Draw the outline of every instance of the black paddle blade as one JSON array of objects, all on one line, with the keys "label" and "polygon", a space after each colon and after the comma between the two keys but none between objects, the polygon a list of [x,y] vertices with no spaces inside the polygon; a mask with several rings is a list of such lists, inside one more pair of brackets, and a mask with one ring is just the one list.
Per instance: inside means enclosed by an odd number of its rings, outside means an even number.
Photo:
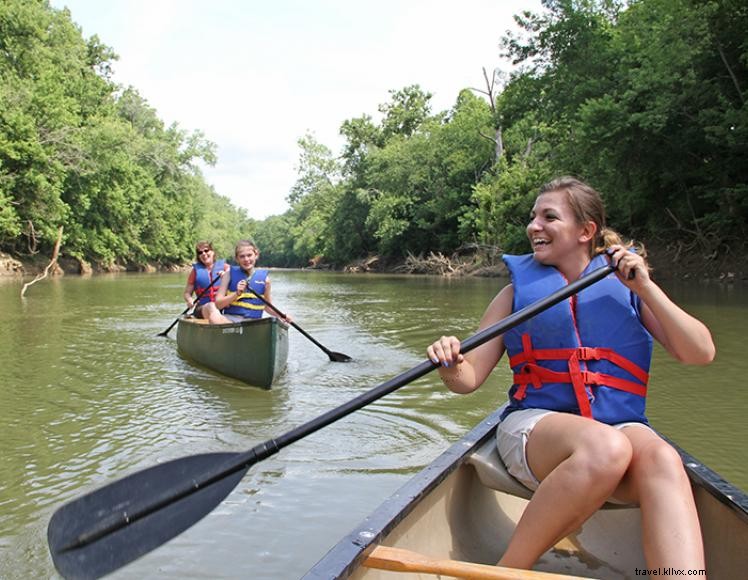
[{"label": "black paddle blade", "polygon": [[244,467],[214,482],[197,489],[189,483],[200,480],[206,473],[214,472],[239,454],[233,453],[210,453],[180,458],[133,474],[64,505],[54,513],[48,526],[48,542],[54,565],[63,577],[81,579],[97,578],[116,570],[161,545],[190,527],[214,509],[242,479],[248,468]]},{"label": "black paddle blade", "polygon": [[339,352],[329,351],[328,355],[331,361],[336,362],[349,362],[354,359],[349,356],[345,354]]},{"label": "black paddle blade", "polygon": [[[157,334],[157,336],[164,337],[166,337],[173,327],[179,322],[179,318],[177,318],[170,326],[163,331]],[[182,315],[186,314],[186,310]]]}]

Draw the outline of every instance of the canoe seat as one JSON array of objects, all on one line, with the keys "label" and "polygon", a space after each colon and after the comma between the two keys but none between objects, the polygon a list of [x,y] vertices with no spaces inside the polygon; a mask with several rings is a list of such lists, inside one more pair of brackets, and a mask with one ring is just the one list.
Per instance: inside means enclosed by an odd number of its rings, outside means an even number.
[{"label": "canoe seat", "polygon": [[484,486],[516,496],[528,499],[532,497],[532,491],[521,483],[508,472],[499,455],[495,438],[491,437],[471,454],[467,460],[475,469],[479,479]]},{"label": "canoe seat", "polygon": [[[491,437],[481,445],[468,457],[467,462],[474,467],[481,483],[489,488],[529,500],[534,492],[521,483],[508,472],[499,455],[495,438]],[[613,500],[605,503],[601,509],[609,509],[637,507],[636,505],[617,502]]]}]

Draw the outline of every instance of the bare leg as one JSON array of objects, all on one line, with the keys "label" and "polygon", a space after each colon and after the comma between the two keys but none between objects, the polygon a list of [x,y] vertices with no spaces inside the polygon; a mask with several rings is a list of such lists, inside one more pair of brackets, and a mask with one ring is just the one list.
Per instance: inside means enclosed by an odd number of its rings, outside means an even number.
[{"label": "bare leg", "polygon": [[614,494],[617,498],[627,501],[638,502],[641,508],[644,551],[648,568],[705,569],[704,552],[700,526],[691,486],[679,455],[669,444],[650,430],[634,426],[622,430],[632,443],[633,455],[630,467],[621,485]]},{"label": "bare leg", "polygon": [[202,313],[202,317],[208,320],[210,324],[229,324],[233,322],[224,316],[223,316],[214,303],[208,303],[203,306]]},{"label": "bare leg", "polygon": [[526,451],[530,467],[541,483],[518,523],[507,550],[498,565],[530,569],[540,556],[566,535],[580,526],[604,503],[617,487],[626,472],[632,457],[632,447],[627,437],[619,430],[596,421],[570,414],[558,413],[542,418],[529,435]]}]

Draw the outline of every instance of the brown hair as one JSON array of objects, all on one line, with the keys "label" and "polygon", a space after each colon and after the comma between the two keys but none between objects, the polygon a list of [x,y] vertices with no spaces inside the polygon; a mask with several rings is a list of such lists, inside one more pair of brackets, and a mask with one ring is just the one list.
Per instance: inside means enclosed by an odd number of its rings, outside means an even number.
[{"label": "brown hair", "polygon": [[254,249],[259,254],[259,249],[256,243],[252,240],[247,239],[243,239],[238,241],[235,247],[235,258],[238,253],[241,247],[250,247]]},{"label": "brown hair", "polygon": [[207,246],[208,250],[214,251],[214,249],[212,245],[212,242],[205,240],[200,240],[202,241],[198,241],[195,245],[195,252],[196,260],[199,262],[200,255],[199,252],[200,249]]},{"label": "brown hair", "polygon": [[630,240],[624,241],[619,233],[606,226],[605,210],[601,195],[591,186],[576,178],[569,176],[563,176],[552,180],[542,186],[539,194],[555,192],[565,193],[569,206],[572,210],[578,223],[582,224],[592,221],[597,227],[590,249],[591,256],[604,252],[609,247],[613,245],[622,245],[628,249],[636,246],[636,252],[646,259],[646,251],[643,244],[635,243]]}]

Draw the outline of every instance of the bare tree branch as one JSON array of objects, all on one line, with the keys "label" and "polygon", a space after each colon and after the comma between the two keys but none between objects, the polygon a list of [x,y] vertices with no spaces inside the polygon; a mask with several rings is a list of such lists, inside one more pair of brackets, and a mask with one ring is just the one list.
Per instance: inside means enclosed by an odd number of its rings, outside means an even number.
[{"label": "bare tree branch", "polygon": [[47,277],[52,267],[56,265],[62,240],[63,226],[59,226],[58,235],[54,248],[51,260],[43,272],[31,281],[25,284],[24,285],[21,291],[21,298],[25,298],[25,293],[28,287],[37,282]]},{"label": "bare tree branch", "polygon": [[725,55],[721,45],[717,43],[718,52],[732,80],[738,95],[742,104],[745,104],[745,100],[739,84],[739,82],[734,72],[730,66]]}]

